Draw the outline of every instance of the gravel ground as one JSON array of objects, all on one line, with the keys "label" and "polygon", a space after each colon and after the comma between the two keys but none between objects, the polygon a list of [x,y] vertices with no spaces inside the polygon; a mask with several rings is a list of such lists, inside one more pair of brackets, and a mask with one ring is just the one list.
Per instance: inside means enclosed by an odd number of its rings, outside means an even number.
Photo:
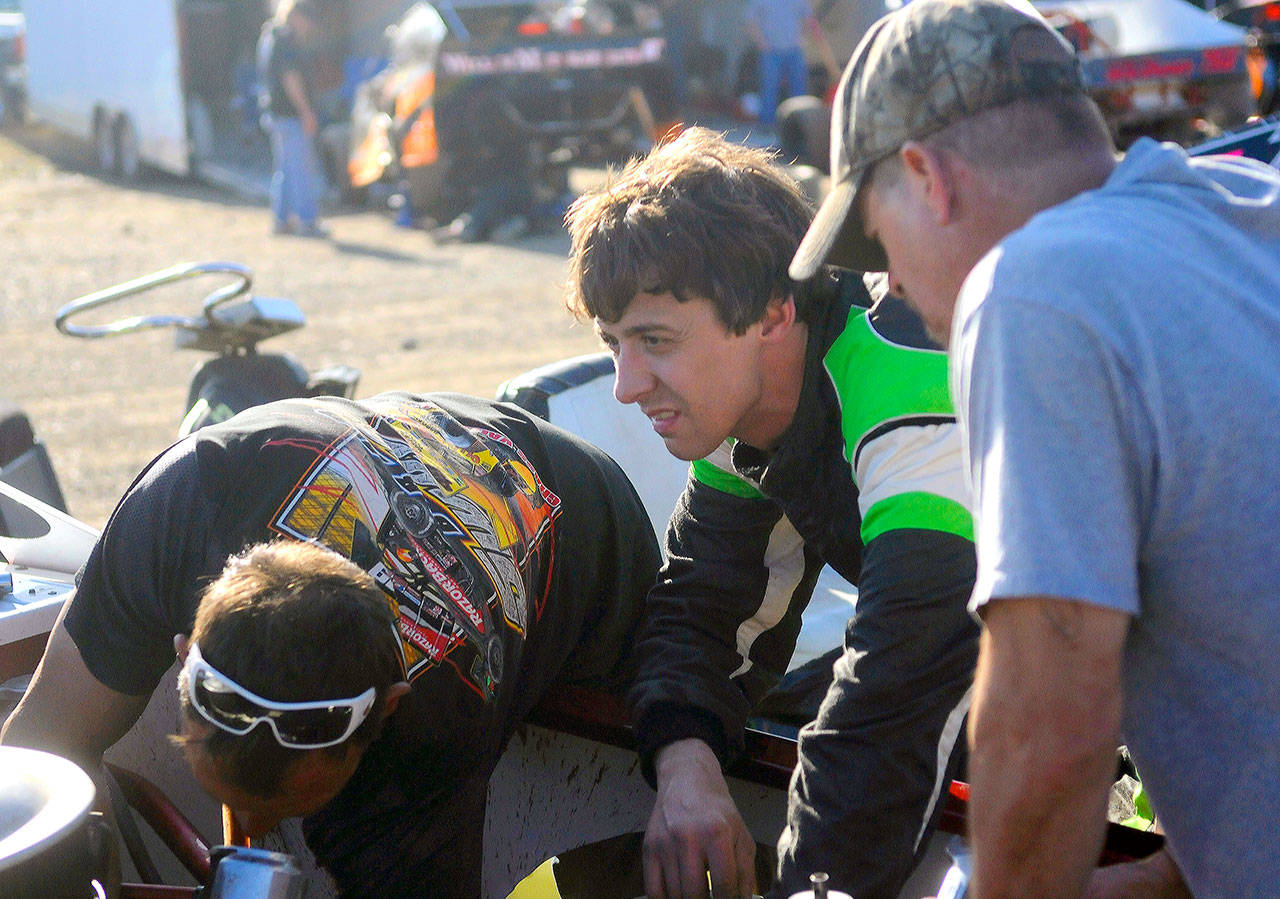
[{"label": "gravel ground", "polygon": [[[564,234],[529,236],[505,245],[435,246],[423,232],[397,229],[384,214],[362,211],[330,215],[331,238],[326,241],[270,236],[268,210],[211,187],[152,173],[133,186],[104,179],[89,171],[87,149],[46,128],[30,125],[0,134],[0,246],[5,269],[0,285],[0,352],[5,364],[0,396],[23,406],[48,449],[73,515],[99,528],[140,467],[175,438],[193,368],[204,356],[174,350],[171,332],[155,331],[96,341],[74,340],[54,330],[55,310],[77,296],[180,262],[220,260],[244,263],[255,271],[255,290],[296,300],[309,320],[305,329],[271,340],[263,349],[292,353],[310,369],[343,362],[363,370],[358,397],[390,389],[453,390],[489,396],[503,380],[538,365],[599,348],[590,328],[573,322],[560,301],[568,244]],[[164,312],[195,315],[208,282],[168,287],[120,306],[123,313]]]}]

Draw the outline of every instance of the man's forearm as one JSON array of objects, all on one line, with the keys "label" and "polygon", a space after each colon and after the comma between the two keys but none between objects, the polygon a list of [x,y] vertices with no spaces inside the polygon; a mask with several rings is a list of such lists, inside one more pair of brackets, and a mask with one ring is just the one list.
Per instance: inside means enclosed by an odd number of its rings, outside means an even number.
[{"label": "man's forearm", "polygon": [[1001,601],[986,609],[988,630],[983,634],[970,721],[972,803],[969,824],[975,859],[974,894],[981,897],[1022,896],[1080,896],[1097,861],[1105,831],[1107,791],[1115,766],[1114,756],[1120,717],[1119,662],[1127,620],[1116,613],[1065,600],[1028,598]]},{"label": "man's forearm", "polygon": [[105,746],[91,736],[82,736],[80,731],[59,729],[45,715],[23,708],[20,704],[11,715],[0,734],[0,744],[39,750],[63,757],[75,763],[101,785],[101,773]]},{"label": "man's forearm", "polygon": [[287,95],[308,131],[315,130],[316,120],[304,82],[300,74],[292,69],[285,72],[282,78],[282,84]]},{"label": "man's forearm", "polygon": [[[976,725],[969,769],[972,792],[969,826],[976,859],[975,897],[1030,896],[1080,896],[1098,858],[1104,836],[1108,775],[1114,771],[1114,747],[1100,745],[1095,752],[1070,759],[1040,740],[1016,738],[1014,727],[998,738],[989,728]],[[999,715],[994,708],[980,714]],[[975,701],[975,723],[980,712]]]},{"label": "man's forearm", "polygon": [[92,774],[101,764],[103,753],[127,731],[145,708],[149,697],[117,693],[99,682],[88,670],[60,618],[53,631],[44,655],[25,694],[0,731],[0,743],[43,750],[71,759]]}]

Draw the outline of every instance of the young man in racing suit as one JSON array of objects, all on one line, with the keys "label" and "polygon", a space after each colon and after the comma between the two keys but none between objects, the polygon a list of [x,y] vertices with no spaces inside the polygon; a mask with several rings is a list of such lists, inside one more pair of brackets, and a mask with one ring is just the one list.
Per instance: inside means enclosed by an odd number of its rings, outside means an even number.
[{"label": "young man in racing suit", "polygon": [[786,669],[816,577],[825,561],[860,590],[831,686],[815,719],[802,730],[773,895],[784,897],[807,886],[809,873],[826,870],[832,887],[863,897],[896,896],[928,838],[957,765],[979,633],[965,608],[974,578],[972,533],[943,353],[928,340],[917,317],[892,295],[873,304],[860,283],[842,290],[830,276],[794,284],[786,269],[813,213],[793,182],[763,153],[727,143],[709,132],[695,128],[625,169],[613,184],[577,202],[568,216],[573,243],[568,305],[580,317],[590,317],[616,359],[616,398],[640,405],[674,456],[692,461],[691,474],[666,535],[667,562],[647,600],[637,678],[630,693],[644,771],[658,794],[645,839],[646,886],[650,897],[705,896],[708,871],[717,895],[747,895],[754,889],[753,842],[728,793],[721,766],[741,749],[747,716]]}]

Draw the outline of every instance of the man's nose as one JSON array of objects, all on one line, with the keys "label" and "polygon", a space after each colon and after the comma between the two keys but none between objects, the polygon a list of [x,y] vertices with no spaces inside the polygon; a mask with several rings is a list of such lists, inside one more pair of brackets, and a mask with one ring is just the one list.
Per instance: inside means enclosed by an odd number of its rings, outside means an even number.
[{"label": "man's nose", "polygon": [[635,403],[648,393],[653,388],[654,378],[638,352],[622,347],[614,358],[615,376],[614,396],[620,403],[627,404]]}]

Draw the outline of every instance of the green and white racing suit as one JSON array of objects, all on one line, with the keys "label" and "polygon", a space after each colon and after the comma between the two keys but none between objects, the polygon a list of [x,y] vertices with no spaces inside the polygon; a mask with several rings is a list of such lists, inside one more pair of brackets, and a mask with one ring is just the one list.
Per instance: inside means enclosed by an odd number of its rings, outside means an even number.
[{"label": "green and white racing suit", "polygon": [[960,445],[947,385],[947,356],[928,341],[917,318],[897,298],[887,297],[869,309],[843,302],[821,304],[811,312],[802,396],[793,422],[773,453],[731,442],[694,464],[666,534],[667,562],[647,600],[646,622],[638,648],[640,672],[629,695],[646,776],[653,782],[653,759],[658,749],[681,738],[700,737],[726,762],[742,749],[744,723],[786,670],[816,578],[825,562],[859,589],[856,609],[846,628],[844,649],[816,719],[802,729],[780,853],[779,897],[807,888],[809,873],[826,870],[832,887],[860,896],[895,896],[912,869],[937,817],[961,756],[979,629],[966,610],[975,564]]}]

